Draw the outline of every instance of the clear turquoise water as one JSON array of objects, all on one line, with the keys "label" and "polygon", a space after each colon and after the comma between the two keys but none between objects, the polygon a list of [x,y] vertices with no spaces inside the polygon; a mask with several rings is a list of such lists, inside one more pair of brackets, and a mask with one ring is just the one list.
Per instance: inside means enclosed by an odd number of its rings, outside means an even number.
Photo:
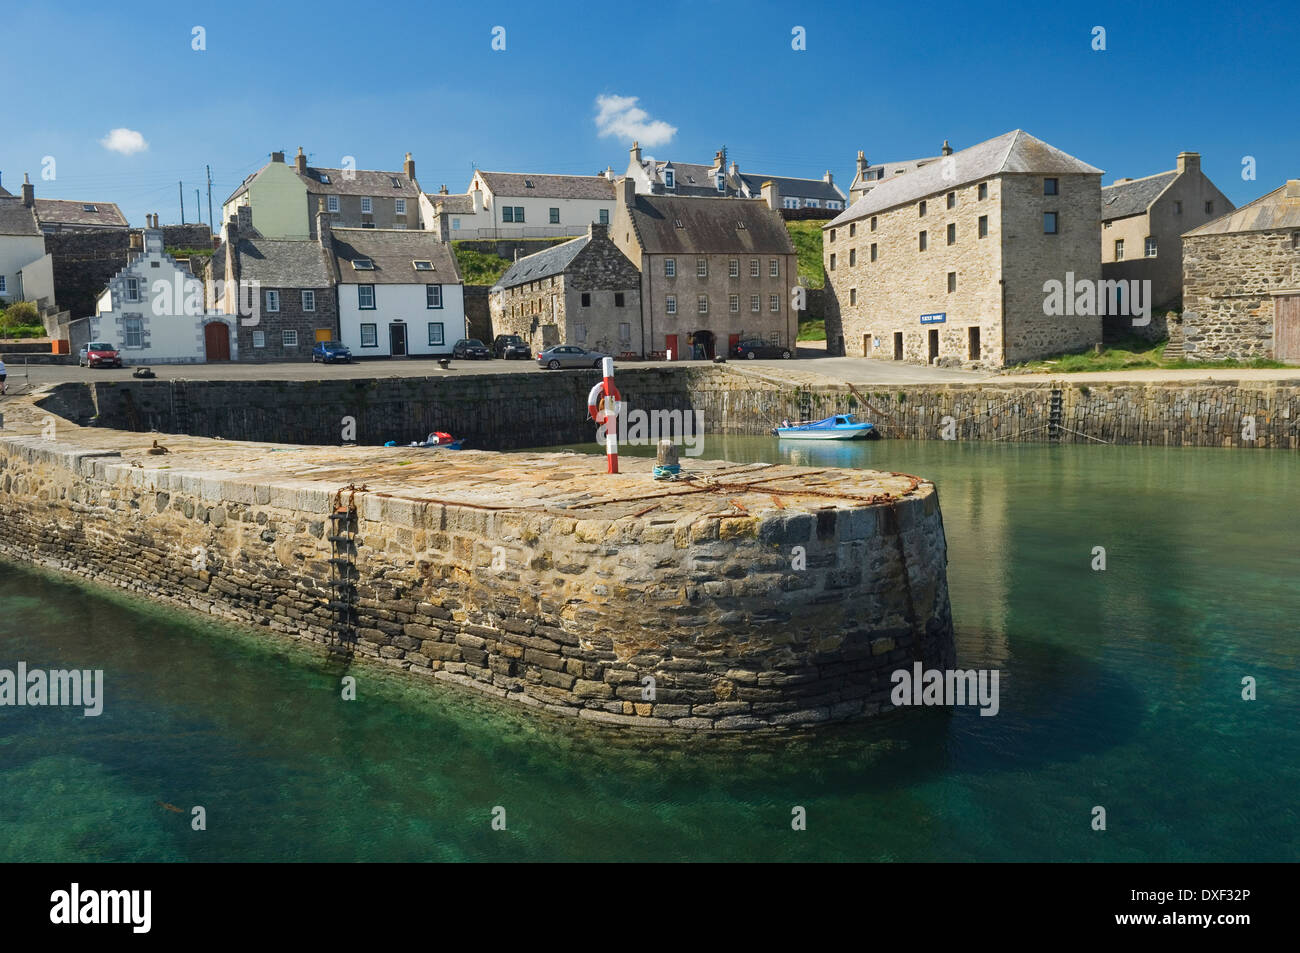
[{"label": "clear turquoise water", "polygon": [[[1001,712],[914,710],[793,742],[743,745],[618,741],[506,712],[449,691],[357,666],[359,700],[339,700],[340,669],[304,649],[0,563],[0,666],[103,668],[108,700],[98,719],[65,709],[0,708],[0,860],[864,859],[869,860],[1297,860],[1300,848],[1295,791],[1300,780],[1300,638],[1300,458],[1293,454],[1210,450],[903,442],[783,449],[767,438],[714,438],[705,443],[709,456],[910,471],[938,483],[950,550],[949,576],[961,666],[1001,670]],[[206,807],[208,830],[190,831],[190,806]],[[1243,676],[1258,680],[1258,701],[1241,701]],[[793,806],[807,808],[807,831],[790,830]],[[1089,828],[1094,805],[1107,808],[1107,831]],[[1095,545],[1107,548],[1107,571],[1090,570]],[[495,806],[506,809],[506,831],[490,827]]]}]

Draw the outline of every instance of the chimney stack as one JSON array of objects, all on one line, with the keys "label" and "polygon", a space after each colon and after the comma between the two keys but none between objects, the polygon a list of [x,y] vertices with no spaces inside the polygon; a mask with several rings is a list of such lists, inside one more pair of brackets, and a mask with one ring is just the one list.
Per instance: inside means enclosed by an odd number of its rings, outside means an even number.
[{"label": "chimney stack", "polygon": [[443,195],[448,195],[449,193],[448,188],[446,184],[442,184],[439,190],[438,194]]},{"label": "chimney stack", "polygon": [[1185,151],[1179,153],[1177,157],[1177,171],[1181,174],[1187,172],[1200,172],[1200,154],[1195,152],[1189,152]]},{"label": "chimney stack", "polygon": [[299,145],[297,154],[295,157],[295,169],[297,173],[301,175],[306,173],[307,169],[307,164],[306,157],[301,146]]},{"label": "chimney stack", "polygon": [[26,208],[34,208],[34,188],[29,179],[29,175],[25,172],[24,181],[21,190],[22,203]]},{"label": "chimney stack", "polygon": [[478,188],[474,188],[471,193],[473,213],[476,215],[482,212],[484,208],[483,192]]},{"label": "chimney stack", "polygon": [[864,176],[869,164],[863,150],[859,150],[857,154],[857,171],[860,176]]},{"label": "chimney stack", "polygon": [[826,170],[823,179],[827,184],[833,184],[833,176],[831,170]]},{"label": "chimney stack", "polygon": [[639,141],[634,140],[630,152],[631,160],[639,165],[642,161],[642,156]]},{"label": "chimney stack", "polygon": [[412,152],[405,152],[405,158],[403,166],[404,172],[408,180],[414,182],[416,177],[415,170],[415,164],[412,157]]},{"label": "chimney stack", "polygon": [[1300,199],[1300,179],[1291,179],[1286,182],[1284,195],[1288,199]]},{"label": "chimney stack", "polygon": [[780,212],[781,204],[781,199],[778,187],[775,182],[771,180],[767,180],[762,184],[761,191],[762,197],[770,209]]},{"label": "chimney stack", "polygon": [[630,207],[634,205],[635,201],[635,182],[631,177],[625,176],[616,184],[618,198],[621,205],[625,207]]},{"label": "chimney stack", "polygon": [[285,161],[285,156],[283,151],[276,151],[271,153],[271,161],[274,163],[279,163],[283,164]]},{"label": "chimney stack", "polygon": [[318,197],[318,210],[316,216],[318,239],[320,246],[328,251],[332,245],[332,236],[330,220],[327,210],[326,199],[322,197]]},{"label": "chimney stack", "polygon": [[952,154],[953,150],[949,143],[949,141],[945,138],[941,151],[941,155],[948,156]]},{"label": "chimney stack", "polygon": [[588,235],[590,240],[603,239],[608,238],[608,224],[596,222],[592,222],[589,226],[589,231]]}]

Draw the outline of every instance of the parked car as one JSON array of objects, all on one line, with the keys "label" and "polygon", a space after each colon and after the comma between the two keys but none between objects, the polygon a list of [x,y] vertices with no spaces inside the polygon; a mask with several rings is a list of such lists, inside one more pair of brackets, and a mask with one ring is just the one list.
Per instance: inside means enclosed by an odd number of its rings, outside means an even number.
[{"label": "parked car", "polygon": [[492,352],[479,339],[461,339],[456,342],[453,348],[452,356],[456,359],[478,360],[479,359],[488,360],[492,359]]},{"label": "parked car", "polygon": [[540,367],[552,369],[582,367],[580,368],[592,367],[601,368],[604,358],[611,356],[601,352],[588,350],[576,345],[558,345],[541,352],[538,356],[538,363]]},{"label": "parked car", "polygon": [[732,350],[732,356],[745,359],[770,358],[790,359],[792,355],[791,349],[783,346],[771,344],[760,339],[751,339],[739,342]]},{"label": "parked car", "polygon": [[508,360],[513,359],[528,359],[532,357],[530,349],[518,334],[510,334],[508,335],[499,335],[494,339],[493,350],[495,357]]},{"label": "parked car", "polygon": [[109,342],[91,342],[79,350],[79,366],[92,367],[112,367],[119,368],[123,366],[119,352]]},{"label": "parked car", "polygon": [[312,351],[312,362],[331,363],[335,362],[352,363],[352,354],[349,348],[341,342],[335,341],[326,341],[324,342],[317,342]]}]

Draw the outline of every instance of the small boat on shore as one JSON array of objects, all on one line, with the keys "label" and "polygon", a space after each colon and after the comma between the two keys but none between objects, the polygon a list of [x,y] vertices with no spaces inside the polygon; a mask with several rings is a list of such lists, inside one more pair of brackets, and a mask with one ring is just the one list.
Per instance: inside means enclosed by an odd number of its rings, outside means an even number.
[{"label": "small boat on shore", "polygon": [[872,423],[856,420],[852,414],[838,414],[818,421],[793,424],[786,421],[780,426],[773,429],[772,433],[782,439],[817,440],[848,440],[866,438],[876,433]]},{"label": "small boat on shore", "polygon": [[[463,440],[454,438],[449,434],[444,432],[434,432],[429,434],[423,442],[413,442],[405,446],[409,448],[439,448],[451,450],[462,450]],[[390,441],[385,444],[386,447],[395,447],[400,446],[394,441]]]}]

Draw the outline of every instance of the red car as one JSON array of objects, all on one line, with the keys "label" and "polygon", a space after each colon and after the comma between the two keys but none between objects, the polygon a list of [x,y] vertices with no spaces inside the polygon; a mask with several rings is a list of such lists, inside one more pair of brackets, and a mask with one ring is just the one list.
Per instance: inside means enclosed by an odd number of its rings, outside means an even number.
[{"label": "red car", "polygon": [[112,367],[119,368],[123,366],[119,353],[111,343],[101,342],[92,342],[82,348],[79,354],[79,365],[89,367]]}]

